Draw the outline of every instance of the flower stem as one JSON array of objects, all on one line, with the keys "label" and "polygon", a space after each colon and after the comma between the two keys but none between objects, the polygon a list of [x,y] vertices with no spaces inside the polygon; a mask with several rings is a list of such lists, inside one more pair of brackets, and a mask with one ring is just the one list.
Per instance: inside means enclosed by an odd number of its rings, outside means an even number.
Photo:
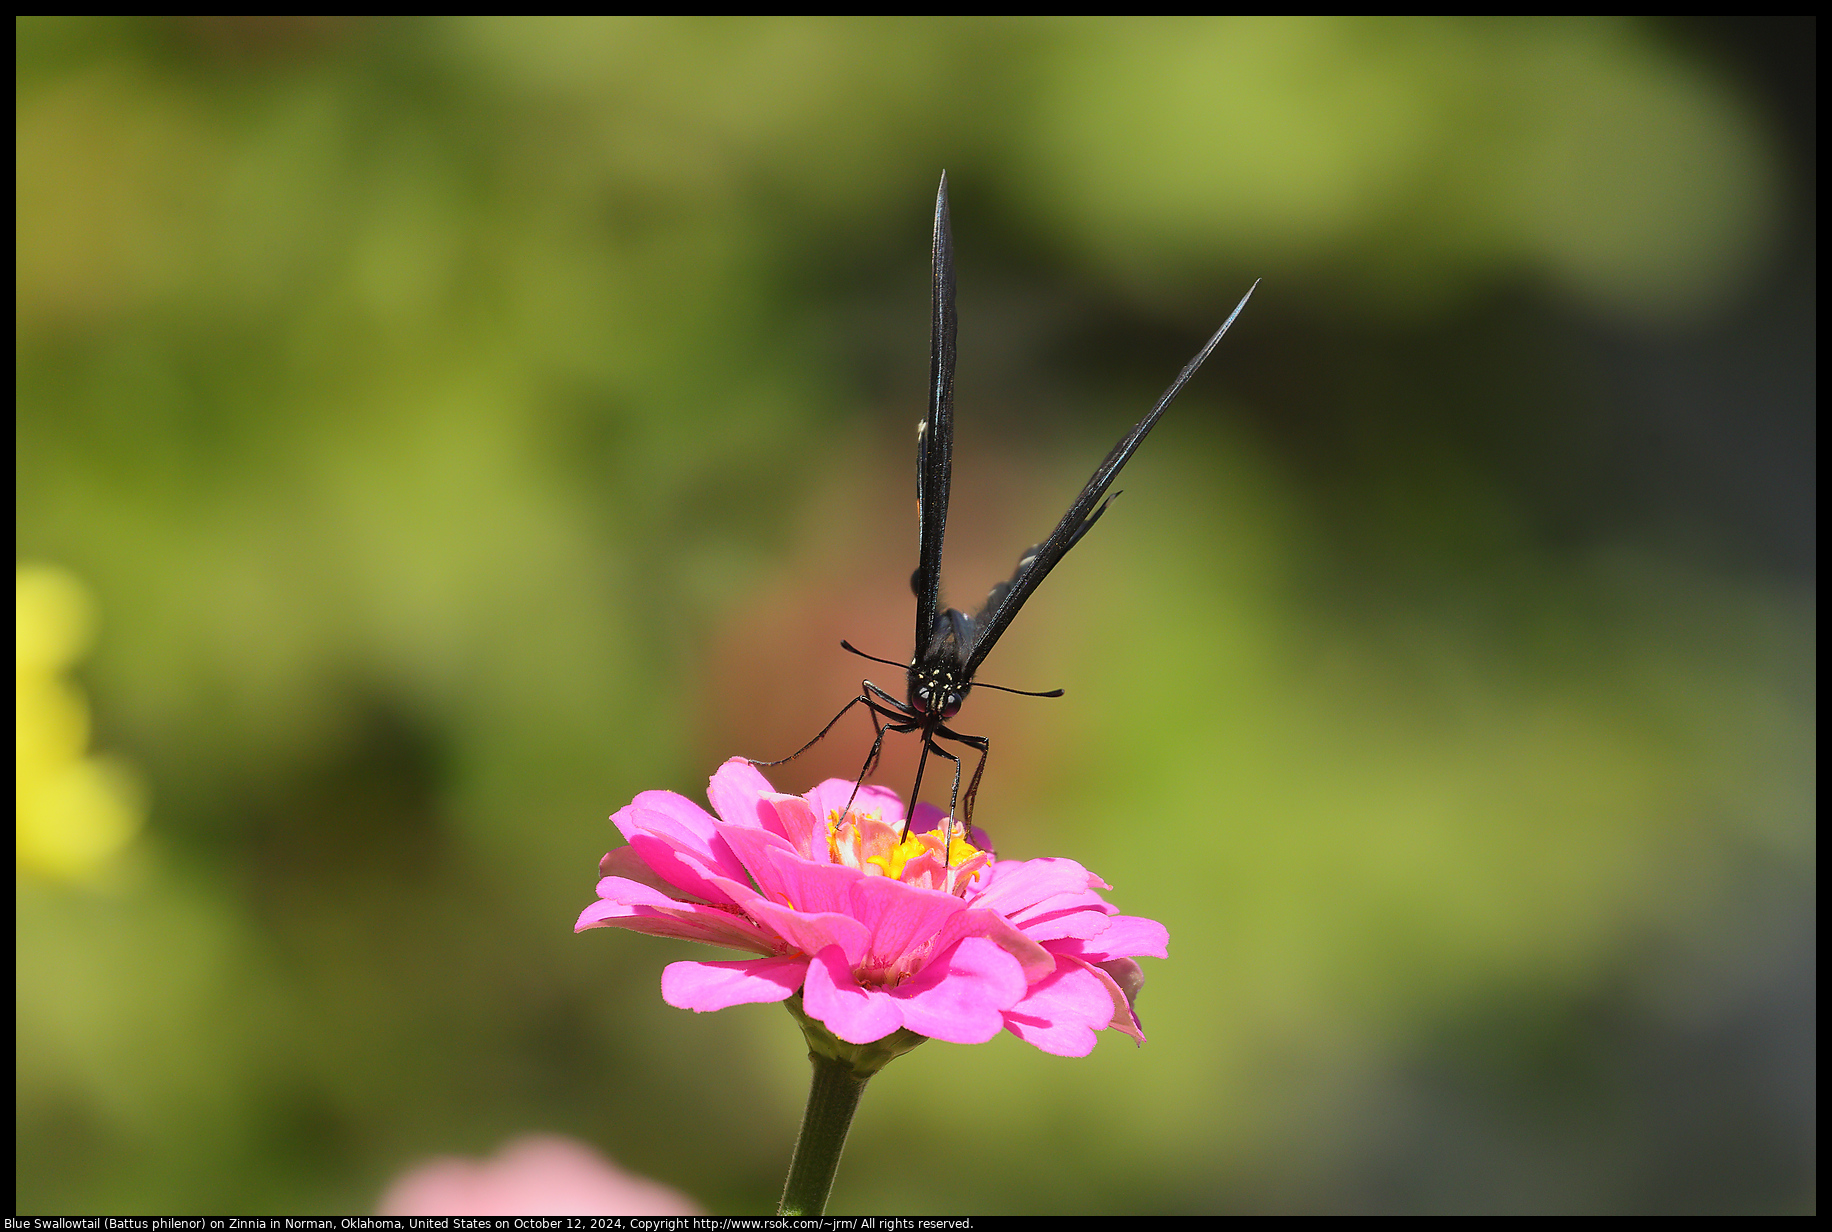
[{"label": "flower stem", "polygon": [[813,1074],[809,1097],[778,1213],[782,1215],[820,1215],[824,1212],[851,1123],[868,1080],[887,1063],[927,1038],[905,1029],[867,1045],[851,1045],[834,1037],[822,1024],[805,1014],[798,994],[785,1003],[799,1023],[808,1042]]},{"label": "flower stem", "polygon": [[782,1215],[818,1215],[824,1212],[850,1125],[870,1075],[860,1073],[841,1060],[810,1051],[813,1074],[811,1090],[778,1213]]}]

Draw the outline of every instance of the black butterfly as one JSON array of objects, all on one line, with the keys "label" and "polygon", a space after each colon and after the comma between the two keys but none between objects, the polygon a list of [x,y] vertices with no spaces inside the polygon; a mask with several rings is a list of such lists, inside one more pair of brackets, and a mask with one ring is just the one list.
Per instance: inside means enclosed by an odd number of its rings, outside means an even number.
[{"label": "black butterfly", "polygon": [[[957,732],[948,726],[973,686],[975,673],[1036,588],[1105,511],[1111,499],[1102,497],[1168,406],[1221,340],[1257,287],[1257,281],[1206,345],[1182,370],[1151,411],[1122,438],[1098,468],[1048,538],[1024,552],[1011,578],[994,586],[981,610],[971,616],[951,607],[938,612],[941,560],[950,489],[957,320],[947,181],[944,172],[936,200],[932,248],[933,301],[929,408],[918,430],[919,563],[910,580],[916,597],[915,654],[907,669],[906,700],[901,701],[870,681],[815,737],[790,757],[756,765],[774,765],[794,759],[818,742],[854,705],[866,705],[877,734],[858,780],[860,784],[876,764],[886,732],[921,732],[923,748],[904,828],[913,814],[927,757],[932,752],[956,763],[949,815],[951,824],[960,801],[961,759],[936,743],[939,738],[977,751],[981,756],[965,796],[963,826],[970,829],[973,802],[985,767],[990,742],[984,737]],[[980,686],[1029,696],[1058,697],[1064,690],[1034,693],[984,684]],[[846,651],[898,669],[905,665],[864,654],[843,640]]]}]

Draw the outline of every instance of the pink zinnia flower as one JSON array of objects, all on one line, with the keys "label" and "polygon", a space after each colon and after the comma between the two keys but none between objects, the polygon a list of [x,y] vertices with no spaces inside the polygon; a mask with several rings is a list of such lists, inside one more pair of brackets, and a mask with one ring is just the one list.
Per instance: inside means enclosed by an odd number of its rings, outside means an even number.
[{"label": "pink zinnia flower", "polygon": [[480,1161],[446,1156],[423,1163],[393,1182],[379,1203],[378,1214],[400,1216],[603,1215],[638,1216],[692,1216],[704,1212],[687,1197],[650,1179],[626,1172],[583,1143],[556,1135],[530,1135],[508,1143],[494,1158]]},{"label": "pink zinnia flower", "polygon": [[628,843],[602,859],[598,901],[583,912],[575,928],[613,927],[710,943],[759,955],[736,961],[673,963],[663,971],[662,994],[670,1005],[702,1012],[802,995],[803,1010],[848,1044],[870,1044],[900,1029],[957,1043],[985,1043],[1003,1029],[1053,1055],[1087,1056],[1104,1026],[1145,1039],[1133,1003],[1144,980],[1136,956],[1166,957],[1167,930],[1156,921],[1121,915],[1096,892],[1111,888],[1071,859],[997,861],[979,830],[944,849],[940,809],[922,803],[906,840],[901,799],[883,787],[863,786],[847,812],[853,783],[829,779],[804,796],[778,794],[751,763],[734,757],[710,779],[709,798],[717,817],[672,791],[645,791],[611,818]]}]

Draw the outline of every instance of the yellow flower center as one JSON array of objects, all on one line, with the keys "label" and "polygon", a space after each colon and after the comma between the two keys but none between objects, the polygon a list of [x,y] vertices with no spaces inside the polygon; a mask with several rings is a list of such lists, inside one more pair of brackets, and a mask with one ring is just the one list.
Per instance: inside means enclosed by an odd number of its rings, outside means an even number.
[{"label": "yellow flower center", "polygon": [[879,812],[864,813],[855,811],[842,815],[836,809],[826,818],[826,836],[831,860],[874,875],[959,893],[976,878],[988,859],[959,832],[950,833],[944,850],[943,834],[952,828],[944,825],[941,830],[904,835],[900,824],[886,823]]}]

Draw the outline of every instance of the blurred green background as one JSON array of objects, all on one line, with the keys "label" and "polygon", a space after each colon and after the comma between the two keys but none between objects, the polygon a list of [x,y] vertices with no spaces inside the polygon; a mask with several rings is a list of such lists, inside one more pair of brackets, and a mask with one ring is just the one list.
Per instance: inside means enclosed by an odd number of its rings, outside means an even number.
[{"label": "blurred green background", "polygon": [[[723,1213],[773,1210],[805,1092],[803,1045],[778,1006],[693,1016],[660,1003],[662,965],[705,950],[610,931],[573,936],[619,806],[651,787],[696,797],[725,756],[780,757],[818,729],[870,669],[836,645],[907,657],[915,541],[912,437],[926,381],[928,224],[939,171],[952,183],[962,325],[950,599],[970,607],[1054,521],[1093,466],[1257,277],[1258,296],[1121,480],[1126,495],[1032,601],[981,677],[1065,700],[977,693],[963,721],[994,744],[978,814],[1006,857],[1071,856],[1107,878],[1122,909],[1169,925],[1172,960],[1147,963],[1142,1050],[1109,1032],[1088,1060],[1052,1058],[1015,1041],[921,1048],[872,1084],[842,1166],[833,1212],[1809,1212],[1815,1205],[1813,21],[47,19],[17,23],[17,557],[59,600],[21,611],[16,1210],[27,1213],[363,1213],[399,1170],[432,1153],[484,1154],[522,1130],[569,1132]],[[38,859],[26,831],[29,694],[67,662],[61,747],[141,829],[80,859]],[[786,791],[856,769],[869,733],[862,717],[774,779]],[[28,673],[27,626],[64,648]],[[884,781],[907,784],[911,751],[895,749]]]}]

